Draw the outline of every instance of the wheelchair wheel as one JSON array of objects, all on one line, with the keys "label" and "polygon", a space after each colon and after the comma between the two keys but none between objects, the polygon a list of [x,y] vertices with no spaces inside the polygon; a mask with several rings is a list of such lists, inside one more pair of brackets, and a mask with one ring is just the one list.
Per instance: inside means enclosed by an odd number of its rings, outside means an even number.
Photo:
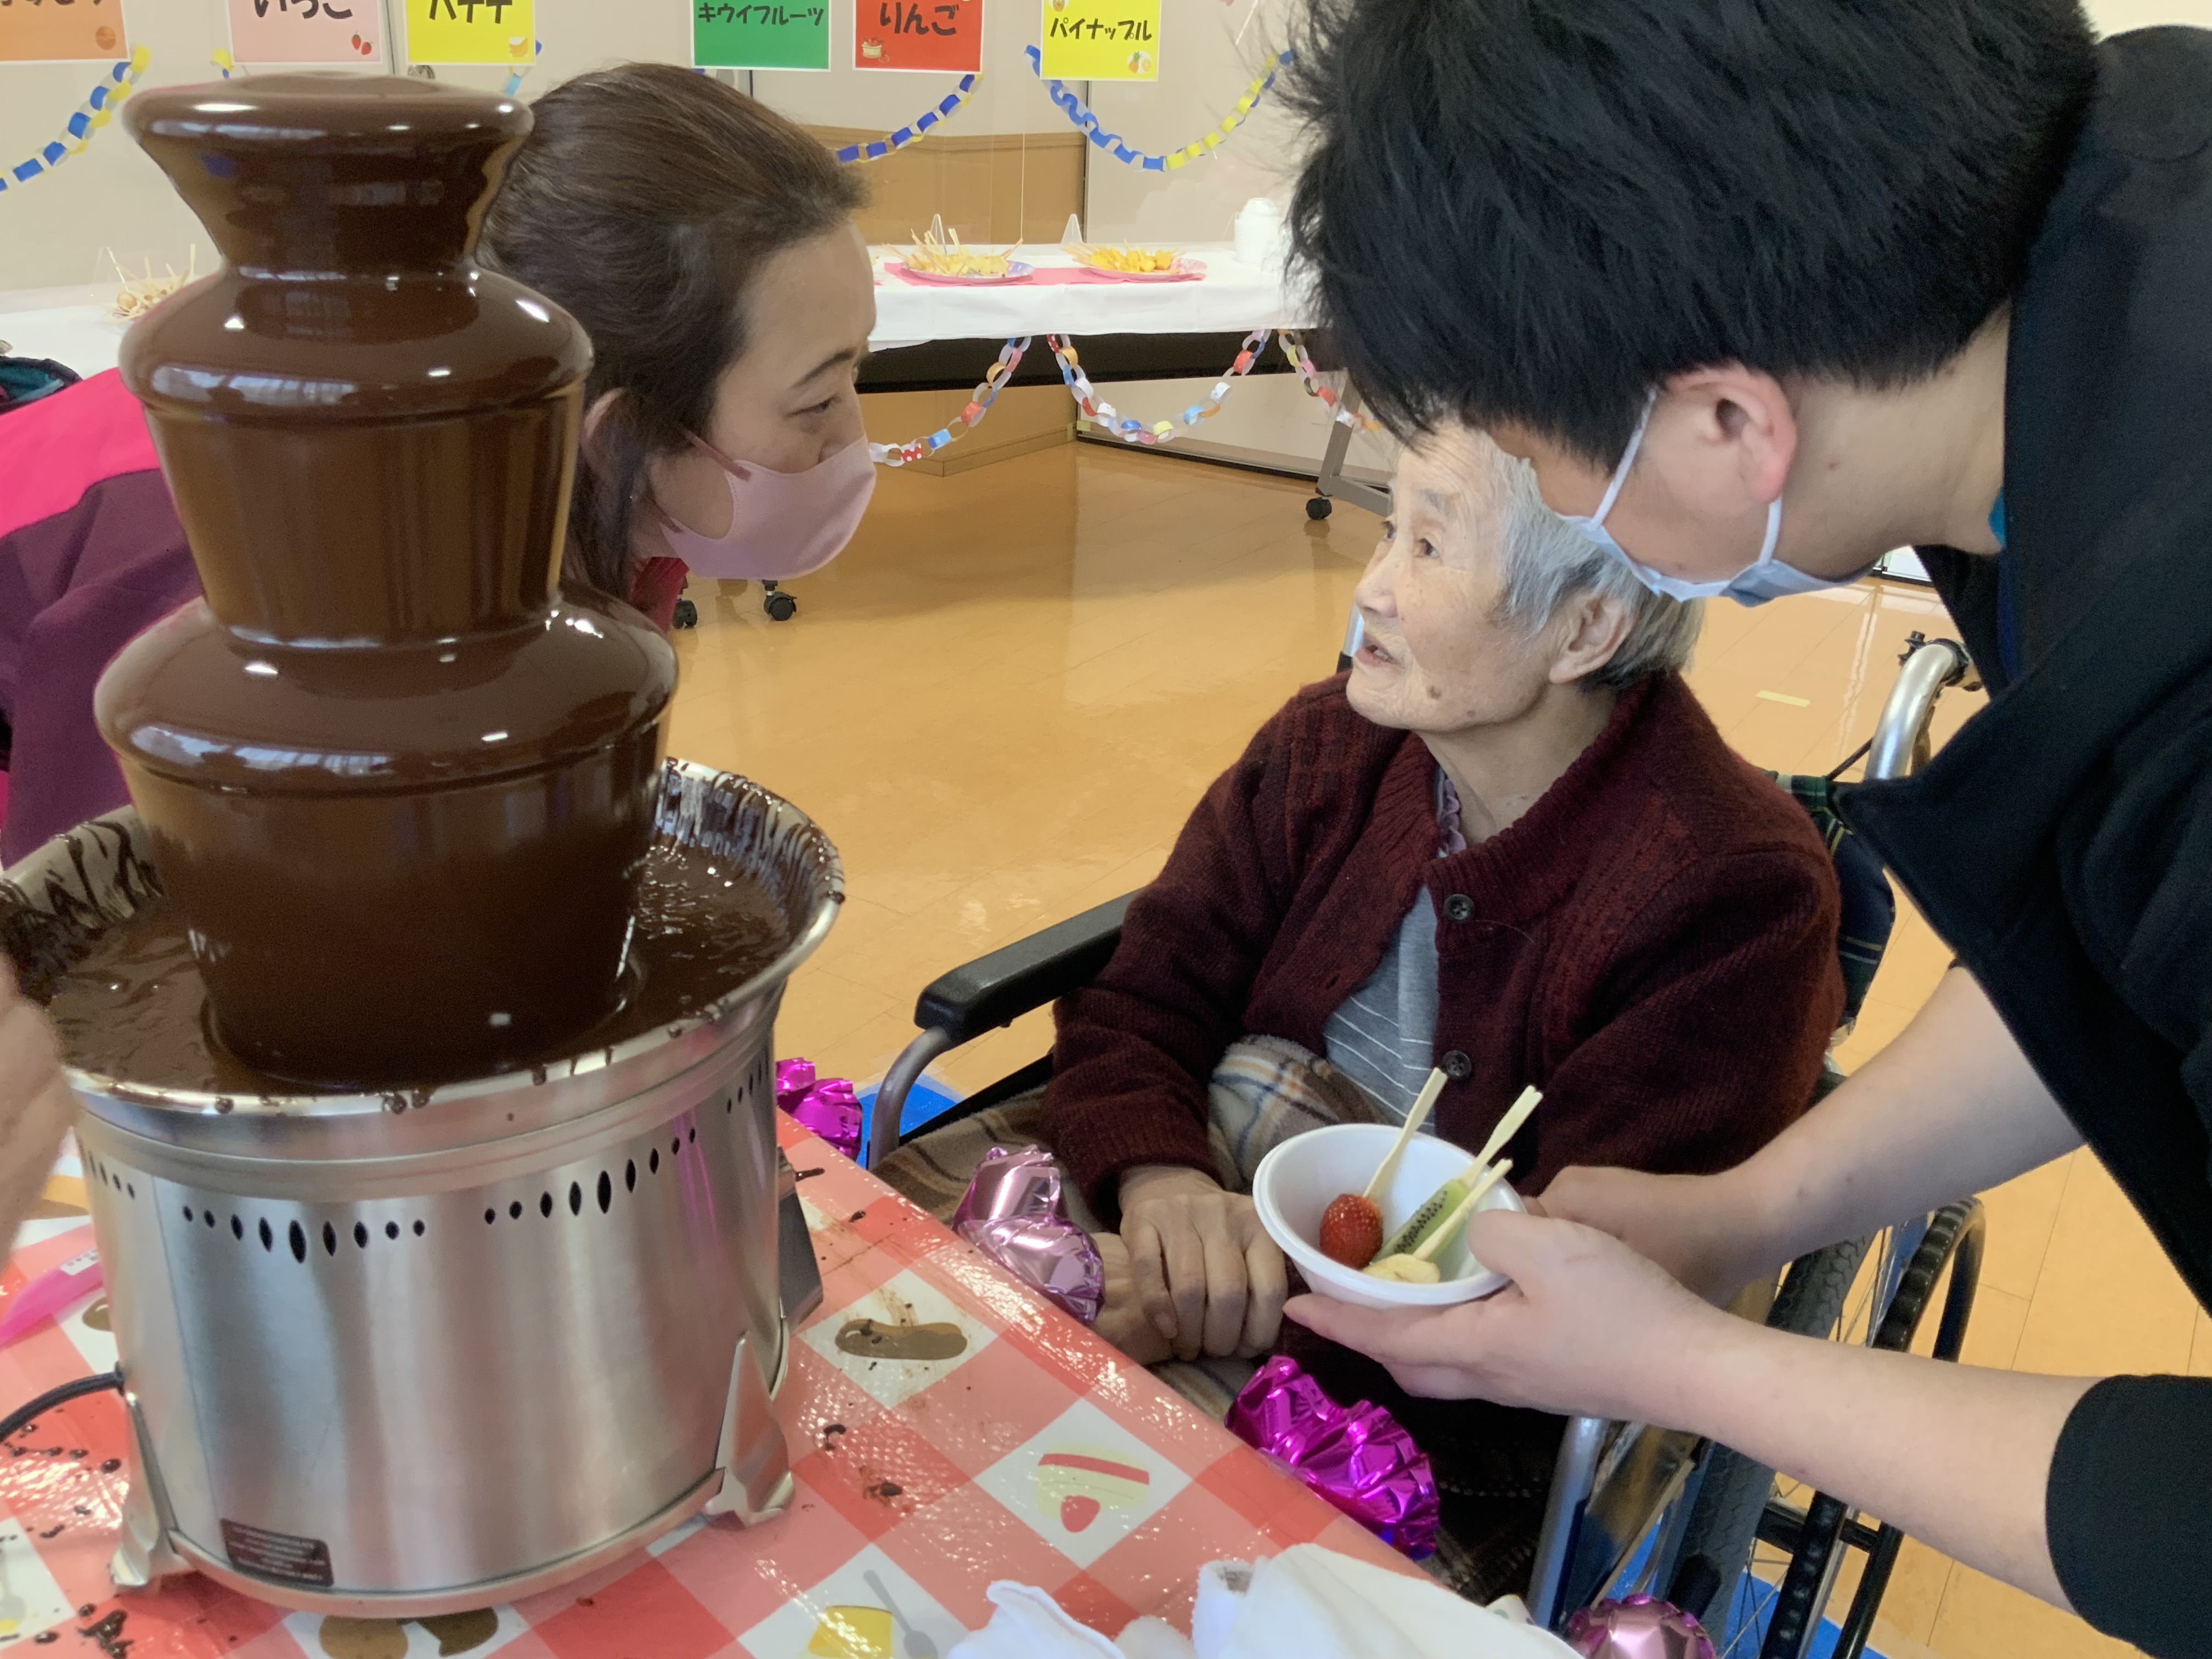
[{"label": "wheelchair wheel", "polygon": [[[1893,1527],[1866,1524],[1848,1504],[1817,1492],[1800,1508],[1778,1492],[1773,1472],[1726,1448],[1711,1449],[1685,1531],[1675,1587],[1720,1581],[1703,1616],[1721,1659],[1805,1659],[1813,1650],[1847,1545],[1867,1559],[1831,1659],[1860,1659],[1904,1538]],[[1951,1276],[1932,1350],[1936,1359],[1957,1360],[1978,1285],[1984,1221],[1978,1200],[1949,1206],[1928,1219],[1817,1253],[1792,1267],[1766,1322],[1777,1328],[1898,1352],[1911,1348],[1947,1267]]]},{"label": "wheelchair wheel", "polygon": [[[1692,1563],[1702,1562],[1713,1585],[1704,1609],[1692,1609],[1707,1621],[1719,1654],[1738,1652],[1730,1644],[1742,1621],[1743,1580],[1752,1567],[1760,1523],[1775,1486],[1775,1472],[1723,1445],[1711,1448],[1684,1531],[1678,1587],[1690,1576]],[[1846,1303],[1873,1240],[1856,1240],[1832,1246],[1802,1259],[1790,1268],[1765,1322],[1770,1328],[1809,1337],[1830,1337],[1844,1325]]]}]

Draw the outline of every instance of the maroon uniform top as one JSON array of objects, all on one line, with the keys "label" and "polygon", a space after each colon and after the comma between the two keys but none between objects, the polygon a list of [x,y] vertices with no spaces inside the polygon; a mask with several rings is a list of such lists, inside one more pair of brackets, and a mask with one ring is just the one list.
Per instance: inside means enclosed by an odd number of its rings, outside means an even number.
[{"label": "maroon uniform top", "polygon": [[0,819],[0,866],[11,863],[52,836],[126,803],[118,766],[94,723],[93,688],[112,657],[143,629],[200,594],[198,580],[138,403],[108,370],[0,418],[0,716],[12,730],[4,817]]}]

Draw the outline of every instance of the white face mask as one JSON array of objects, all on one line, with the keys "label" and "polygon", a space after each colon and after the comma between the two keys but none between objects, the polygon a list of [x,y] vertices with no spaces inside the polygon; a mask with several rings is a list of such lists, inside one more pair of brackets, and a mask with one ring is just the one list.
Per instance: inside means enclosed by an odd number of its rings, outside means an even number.
[{"label": "white face mask", "polygon": [[1763,545],[1755,561],[1730,578],[1702,582],[1663,574],[1638,561],[1620,544],[1604,526],[1632,467],[1658,399],[1656,392],[1650,397],[1594,516],[1561,515],[1595,544],[1618,558],[1649,590],[1682,601],[1724,596],[1749,607],[1773,599],[1850,585],[1863,572],[1838,579],[1814,577],[1773,558],[1779,533],[1782,502],[1779,495],[1770,503]]}]

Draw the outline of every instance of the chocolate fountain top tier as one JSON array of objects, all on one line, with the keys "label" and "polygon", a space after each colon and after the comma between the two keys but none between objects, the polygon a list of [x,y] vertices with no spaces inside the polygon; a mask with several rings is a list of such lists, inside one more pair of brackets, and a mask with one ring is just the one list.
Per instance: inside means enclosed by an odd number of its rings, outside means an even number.
[{"label": "chocolate fountain top tier", "polygon": [[[574,421],[591,348],[574,319],[532,291],[472,263],[483,216],[509,155],[530,129],[529,112],[513,99],[420,80],[301,73],[143,93],[126,105],[125,120],[210,231],[226,264],[160,307],[126,337],[120,362],[127,384],[146,404],[212,611],[230,629],[260,641],[307,644],[421,641],[530,623],[550,605],[566,511],[568,456],[532,431],[552,403]],[[549,475],[532,480],[527,505],[489,495],[486,471],[537,471],[539,455]],[[194,464],[219,447],[224,465]]]}]

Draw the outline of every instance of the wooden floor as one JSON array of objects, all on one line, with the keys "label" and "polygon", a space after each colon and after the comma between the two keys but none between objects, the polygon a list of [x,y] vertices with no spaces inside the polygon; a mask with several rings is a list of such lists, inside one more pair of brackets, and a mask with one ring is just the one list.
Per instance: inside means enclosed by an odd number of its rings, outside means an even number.
[{"label": "wooden floor", "polygon": [[[676,635],[684,672],[673,721],[672,752],[753,776],[813,813],[842,849],[851,896],[832,939],[790,988],[778,1050],[815,1059],[827,1075],[877,1076],[911,1035],[915,994],[939,972],[1148,880],[1200,793],[1295,687],[1329,672],[1376,520],[1353,507],[1309,523],[1298,483],[1079,444],[943,478],[887,472],[854,546],[826,571],[795,585],[800,616],[779,625],[762,615],[757,589],[695,582],[700,628]],[[2101,1166],[2083,1152],[1988,1194],[1992,1237],[1967,1354],[1974,1364],[2060,1372],[2212,1371],[2212,1329]],[[1948,631],[1942,608],[1923,589],[1875,582],[1749,610],[1713,606],[1691,680],[1728,738],[1757,764],[1824,772],[1871,732],[1908,633]],[[1884,1607],[1883,1649],[1895,1659],[2058,1659],[2134,1651],[1973,1571],[1909,1544]],[[1879,1048],[1910,1019],[1948,964],[1948,952],[1908,907],[1856,1034],[1840,1053],[1847,1069]],[[949,1057],[936,1069],[956,1088],[976,1088],[1046,1050],[1049,1025],[1036,1015]],[[1938,707],[1939,735],[1955,730],[1980,698],[1954,690]]]}]

